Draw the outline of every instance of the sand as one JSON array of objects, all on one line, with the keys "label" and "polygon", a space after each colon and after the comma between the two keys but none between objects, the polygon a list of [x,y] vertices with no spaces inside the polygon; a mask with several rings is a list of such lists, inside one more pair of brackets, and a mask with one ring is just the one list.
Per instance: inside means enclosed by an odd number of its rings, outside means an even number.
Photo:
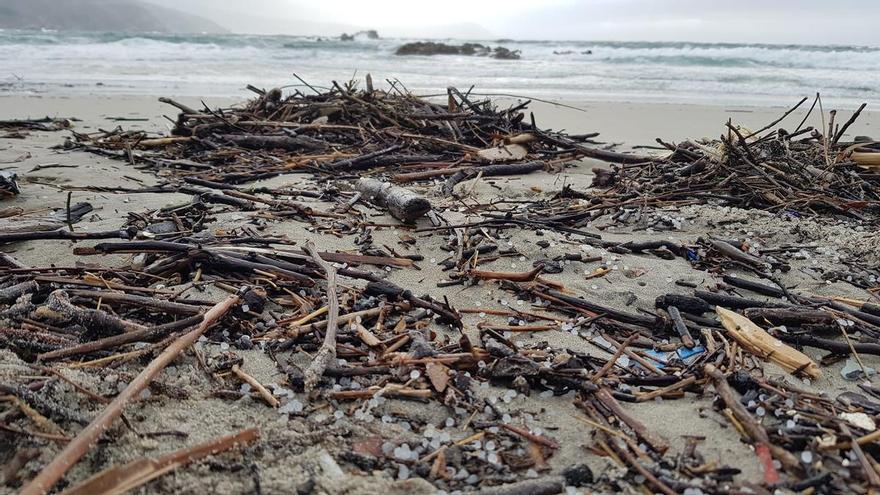
[{"label": "sand", "polygon": [[[194,355],[186,354],[160,376],[161,389],[128,408],[125,415],[138,432],[177,431],[187,436],[140,437],[118,424],[116,440],[93,449],[65,478],[72,484],[108,466],[146,456],[154,456],[252,426],[260,427],[263,439],[239,453],[220,455],[181,469],[143,487],[138,493],[254,493],[258,484],[262,493],[433,493],[435,488],[420,478],[400,480],[394,471],[365,472],[340,458],[356,442],[376,437],[418,445],[424,438],[408,430],[400,418],[417,418],[439,425],[453,418],[452,439],[461,439],[473,432],[457,428],[464,420],[448,409],[412,402],[389,400],[374,409],[374,421],[336,420],[320,411],[290,418],[249,397],[236,401],[206,397],[215,385],[196,367]],[[84,232],[120,228],[128,214],[188,200],[187,195],[94,193],[74,190],[83,186],[143,187],[158,184],[161,179],[118,162],[89,154],[50,149],[63,141],[66,132],[34,132],[26,139],[0,139],[0,167],[18,171],[23,194],[0,205],[21,207],[29,216],[40,216],[50,209],[64,207],[66,195],[59,187],[73,188],[73,202],[87,201],[96,208],[76,228]],[[691,241],[708,234],[729,238],[747,239],[767,246],[816,243],[822,250],[808,249],[782,280],[798,293],[866,298],[866,293],[845,282],[826,283],[810,269],[841,267],[841,259],[852,255],[880,261],[880,238],[852,223],[776,216],[761,212],[704,206],[659,212],[680,219],[681,229],[657,233],[610,227],[600,233],[607,240],[667,238]],[[510,231],[510,238],[498,239],[516,247],[523,257],[499,259],[486,267],[507,271],[528,270],[534,260],[580,251],[602,255],[605,263],[569,263],[561,274],[549,275],[582,297],[622,309],[652,308],[655,296],[670,292],[687,292],[672,282],[681,279],[704,285],[713,283],[712,275],[695,270],[683,260],[608,253],[554,232]],[[601,141],[624,144],[618,149],[651,144],[656,136],[669,141],[720,134],[728,117],[754,130],[779,117],[785,108],[766,108],[570,101],[585,112],[535,102],[532,107],[539,125],[576,133],[601,131]],[[712,407],[711,398],[688,394],[686,398],[623,406],[680,451],[688,434],[708,438],[699,448],[704,457],[742,470],[739,480],[757,479],[760,473],[753,451]],[[80,118],[74,130],[81,132],[116,126],[164,133],[170,123],[161,116],[175,116],[175,110],[147,96],[81,97],[4,97],[0,97],[0,119],[52,116]],[[546,397],[520,395],[508,403],[499,398],[497,407],[510,415],[513,423],[541,429],[562,446],[549,460],[552,476],[571,464],[586,462],[597,476],[614,475],[619,468],[586,450],[590,428],[572,417],[578,415],[570,396]],[[417,235],[418,243],[408,250],[397,242],[404,229],[388,228],[374,231],[375,245],[389,244],[407,254],[423,254],[422,271],[394,270],[389,279],[418,293],[447,298],[455,308],[501,308],[506,305],[526,307],[529,301],[519,301],[490,283],[468,288],[437,288],[445,274],[432,264],[448,256],[440,236]],[[592,167],[600,164],[586,160],[557,174],[539,173],[526,176],[463,183],[457,187],[475,200],[543,198],[570,184],[579,191],[589,188]],[[74,244],[67,241],[43,241],[0,246],[22,262],[36,266],[82,263],[123,264],[127,257],[77,257],[70,254]],[[352,239],[318,234],[306,224],[291,221],[269,224],[266,234],[284,234],[295,240],[313,239],[320,250],[353,250]],[[71,377],[98,392],[108,394],[120,388],[139,371],[141,364],[96,372],[68,371]],[[517,341],[604,356],[585,336],[556,331],[514,336]],[[235,350],[245,361],[243,368],[264,384],[281,383],[283,375],[263,352]],[[841,363],[821,368],[824,376],[810,383],[786,376],[803,387],[834,396],[856,386],[840,378]],[[428,187],[421,188],[437,205],[451,207],[444,215],[451,221],[466,220],[470,216]],[[58,451],[57,444],[42,442],[40,456],[27,465],[24,472],[29,478]],[[849,133],[876,136],[879,113],[866,112]],[[0,353],[0,378],[28,373],[12,354]],[[88,419],[98,410],[95,404],[67,389],[68,404]],[[214,228],[237,225],[248,219],[243,212],[220,214]],[[264,181],[266,185],[303,184],[305,177],[291,174]],[[219,343],[209,339],[196,346],[209,360],[221,352]],[[465,317],[465,331],[475,337],[480,314]],[[613,269],[606,277],[588,280],[584,276],[602,265]],[[478,386],[479,395],[500,398],[506,389]],[[303,365],[306,355],[281,355],[278,360]],[[378,222],[394,222],[378,211],[359,206]],[[211,107],[232,104],[235,99],[209,99]],[[797,114],[781,125],[795,128],[802,114]],[[115,122],[112,117],[150,119],[144,122]],[[772,376],[785,374],[769,363],[765,371]],[[0,465],[13,453],[0,446]],[[863,357],[867,366],[880,367],[876,357]],[[74,167],[31,170],[51,163]],[[0,494],[14,493],[13,488],[0,486]],[[198,107],[200,102],[183,98],[181,102]],[[546,249],[535,243],[541,239],[551,242]],[[331,205],[318,202],[313,205],[324,210]],[[303,396],[281,398],[304,402]],[[822,354],[810,349],[812,358]]]}]

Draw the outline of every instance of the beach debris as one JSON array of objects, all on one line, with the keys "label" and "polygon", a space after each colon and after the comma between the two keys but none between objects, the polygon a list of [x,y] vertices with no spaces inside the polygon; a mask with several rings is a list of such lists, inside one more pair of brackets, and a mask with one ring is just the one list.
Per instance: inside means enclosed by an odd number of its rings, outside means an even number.
[{"label": "beach debris", "polygon": [[77,119],[43,117],[39,119],[22,119],[0,120],[0,129],[12,132],[16,132],[32,130],[41,131],[57,131],[69,129]]},{"label": "beach debris", "polygon": [[87,453],[100,437],[122,413],[126,404],[139,395],[159,373],[183,351],[190,346],[206,331],[228,312],[235,304],[239,303],[245,292],[242,291],[225,299],[203,314],[201,322],[172,342],[130,383],[113,400],[96,418],[62,449],[62,450],[36,477],[29,481],[21,491],[21,495],[42,495],[48,491],[64,476],[68,469]]},{"label": "beach debris", "polygon": [[362,194],[365,199],[372,201],[388,209],[392,216],[403,222],[411,222],[424,215],[431,209],[430,202],[422,196],[402,187],[370,178],[360,178],[355,186],[356,190]]},{"label": "beach debris", "polygon": [[846,380],[851,381],[857,381],[866,379],[876,374],[876,370],[870,367],[866,367],[860,363],[855,359],[850,358],[846,360],[844,367],[840,371],[841,376]]},{"label": "beach debris", "polygon": [[788,371],[795,374],[803,373],[813,378],[821,377],[821,372],[817,364],[807,356],[773,337],[746,317],[721,307],[716,307],[715,311],[719,315],[722,324],[731,336],[746,349],[756,355],[778,364]]},{"label": "beach debris", "polygon": [[336,357],[337,337],[339,313],[339,305],[337,293],[337,271],[332,265],[323,260],[317,252],[313,243],[309,242],[305,246],[305,250],[325,274],[327,285],[326,293],[327,297],[327,322],[324,329],[325,335],[324,340],[309,366],[304,373],[304,386],[308,392],[318,383],[328,365],[332,364]]},{"label": "beach debris", "polygon": [[8,171],[0,171],[0,200],[7,199],[17,195],[21,193],[17,180],[17,176],[14,172]]},{"label": "beach debris", "polygon": [[849,423],[853,426],[869,432],[872,432],[876,430],[876,425],[873,419],[867,413],[857,413],[842,412],[838,416]]},{"label": "beach debris", "polygon": [[[77,233],[70,230],[73,225],[78,223],[89,213],[94,209],[90,203],[82,202],[69,205],[65,208],[54,209],[49,214],[33,213],[26,214],[22,211],[18,211],[16,215],[12,209],[9,215],[0,215],[0,242],[15,242],[28,240],[45,239],[77,238],[78,237],[99,239],[104,237],[87,234],[83,237]],[[108,234],[112,238],[118,238],[123,234],[117,231]]]},{"label": "beach debris", "polygon": [[252,442],[259,438],[259,430],[255,428],[249,428],[235,434],[225,436],[167,454],[157,458],[144,458],[135,460],[125,464],[112,467],[98,473],[76,486],[60,492],[67,495],[85,495],[97,493],[111,494],[122,494],[190,463]]},{"label": "beach debris", "polygon": [[[670,153],[653,167],[613,165],[604,184],[595,186],[607,188],[597,208],[616,208],[636,196],[644,203],[660,206],[668,202],[695,199],[743,208],[756,208],[770,211],[814,215],[825,212],[860,218],[870,212],[876,212],[880,206],[880,193],[877,176],[869,169],[875,161],[876,150],[871,143],[860,143],[851,146],[840,141],[844,132],[861,112],[862,106],[845,125],[823,137],[821,130],[801,125],[791,132],[781,128],[768,132],[778,121],[756,131],[743,134],[739,128],[729,123],[725,133],[719,139],[708,141],[687,140],[675,145],[659,141]],[[806,98],[785,114],[783,118],[805,102]]]},{"label": "beach debris", "polygon": [[528,149],[524,146],[520,144],[505,144],[507,145],[480,150],[476,153],[479,157],[488,162],[506,162],[522,160],[524,158],[528,155]]},{"label": "beach debris", "polygon": [[[15,448],[3,476],[26,494],[46,493],[99,441],[110,448],[125,434],[148,438],[144,432],[111,428],[135,400],[149,401],[148,415],[174,400],[236,401],[236,410],[272,415],[266,427],[280,436],[269,438],[248,430],[190,448],[163,444],[166,455],[114,466],[95,459],[95,478],[69,480],[78,492],[127,490],[203,456],[250,442],[240,461],[258,479],[257,468],[290,456],[289,446],[307,453],[308,470],[337,481],[365,473],[406,484],[415,477],[435,490],[498,493],[556,493],[576,487],[599,492],[722,493],[824,490],[828,493],[867,493],[874,482],[880,390],[871,383],[873,356],[880,355],[880,310],[872,298],[823,287],[831,279],[874,294],[879,274],[869,262],[832,252],[814,265],[802,262],[821,248],[791,237],[774,246],[752,232],[741,237],[716,228],[684,236],[685,207],[725,204],[828,219],[846,226],[876,226],[875,177],[847,155],[840,127],[826,139],[818,132],[749,131],[731,123],[721,140],[664,146],[669,154],[638,155],[598,147],[595,134],[573,135],[541,129],[525,112],[527,101],[505,109],[450,87],[443,101],[415,97],[397,80],[380,90],[369,77],[363,90],[353,81],[321,91],[305,81],[290,93],[250,86],[255,98],[237,107],[197,109],[164,97],[179,113],[169,136],[121,129],[74,132],[64,148],[112,157],[158,177],[153,187],[82,187],[100,195],[175,194],[172,205],[130,213],[111,231],[70,230],[92,207],[73,205],[50,213],[9,210],[9,218],[32,217],[53,225],[50,230],[0,233],[6,252],[0,254],[0,395],[0,432]],[[745,480],[738,468],[701,454],[700,442],[717,440],[696,430],[682,442],[641,412],[670,405],[724,426],[752,446],[763,479]],[[517,176],[559,172],[586,157],[611,162],[594,190],[529,185],[516,192]],[[75,262],[28,266],[11,251],[36,239],[74,241]],[[200,375],[198,391],[158,379],[164,368],[182,379],[190,367]],[[850,390],[833,397],[826,378],[840,368]],[[50,446],[55,456],[47,466],[35,462],[29,448]],[[793,274],[809,269],[819,284],[792,284]],[[478,184],[499,191],[491,200],[472,192]],[[586,450],[592,454],[588,464],[563,465]],[[814,360],[799,350],[807,347],[829,353]],[[186,432],[159,432],[171,443]],[[766,359],[794,376],[779,375]],[[441,290],[424,295],[426,282]],[[671,265],[688,274],[663,273]],[[812,185],[800,179],[816,171]]]}]

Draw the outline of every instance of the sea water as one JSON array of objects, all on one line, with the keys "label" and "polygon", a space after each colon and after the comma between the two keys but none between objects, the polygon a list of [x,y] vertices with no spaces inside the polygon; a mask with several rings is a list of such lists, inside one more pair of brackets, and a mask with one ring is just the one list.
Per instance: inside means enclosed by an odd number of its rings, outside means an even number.
[{"label": "sea water", "polygon": [[294,72],[318,89],[371,73],[375,85],[389,86],[385,79],[399,81],[409,90],[420,94],[443,93],[449,85],[479,93],[502,93],[570,101],[593,100],[763,104],[786,105],[821,91],[824,101],[841,104],[880,103],[880,47],[668,42],[640,42],[467,40],[521,51],[520,60],[500,60],[484,57],[456,56],[394,56],[397,47],[411,40],[393,39],[343,41],[333,38],[283,36],[130,34],[0,30],[0,94],[46,94],[119,93],[176,96],[245,96],[247,84],[311,91],[293,77]]}]

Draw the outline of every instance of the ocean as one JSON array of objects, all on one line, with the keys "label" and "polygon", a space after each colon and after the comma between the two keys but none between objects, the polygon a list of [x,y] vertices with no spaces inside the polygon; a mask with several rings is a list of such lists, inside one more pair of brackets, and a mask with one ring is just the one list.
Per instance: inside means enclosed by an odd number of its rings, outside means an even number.
[{"label": "ocean", "polygon": [[499,60],[483,57],[453,56],[395,56],[395,48],[410,40],[392,39],[344,41],[311,37],[236,35],[135,35],[115,33],[70,33],[0,30],[0,94],[147,94],[171,96],[240,96],[248,94],[244,86],[299,88],[294,72],[315,87],[362,77],[370,72],[376,85],[388,79],[400,80],[409,90],[419,94],[445,92],[445,87],[473,88],[473,93],[499,93],[568,101],[596,100],[770,105],[787,105],[820,91],[825,102],[842,105],[880,102],[880,47],[668,42],[632,42],[468,40],[521,51],[521,60]]}]

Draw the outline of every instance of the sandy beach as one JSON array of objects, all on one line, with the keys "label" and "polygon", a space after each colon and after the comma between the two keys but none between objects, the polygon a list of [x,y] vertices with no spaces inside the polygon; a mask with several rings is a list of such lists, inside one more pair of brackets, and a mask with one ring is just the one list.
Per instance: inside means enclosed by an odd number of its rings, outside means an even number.
[{"label": "sandy beach", "polygon": [[[111,437],[70,470],[64,481],[70,487],[107,467],[147,456],[156,456],[252,426],[260,427],[260,439],[240,452],[223,454],[181,468],[142,487],[135,493],[434,493],[438,488],[426,479],[416,462],[404,474],[381,464],[371,471],[350,461],[356,446],[375,439],[421,446],[426,437],[408,424],[455,425],[445,429],[454,442],[477,432],[453,408],[389,398],[374,409],[370,420],[356,419],[353,406],[341,417],[332,417],[333,409],[312,409],[303,393],[286,398],[306,405],[303,413],[285,415],[248,394],[237,400],[217,397],[212,391],[228,387],[202,371],[198,359],[216,360],[230,345],[217,336],[210,336],[177,360],[157,378],[158,385],[124,411],[128,425],[118,422]],[[654,213],[674,217],[679,228],[659,232],[614,225],[607,217],[594,220],[587,229],[610,241],[665,239],[689,244],[705,236],[745,240],[760,246],[815,245],[823,249],[807,248],[808,256],[787,259],[792,268],[779,276],[788,289],[802,295],[869,299],[868,293],[844,281],[826,282],[812,268],[841,269],[849,256],[880,263],[880,240],[876,231],[831,217],[798,217],[709,205],[687,205]],[[188,194],[97,192],[82,188],[109,187],[146,188],[167,180],[121,161],[61,147],[69,133],[33,131],[22,139],[0,138],[0,169],[16,171],[22,193],[0,203],[0,209],[20,208],[22,214],[0,220],[0,227],[11,228],[23,217],[37,218],[51,210],[64,209],[70,190],[73,202],[89,202],[95,209],[76,225],[77,232],[121,229],[130,215],[190,201]],[[499,258],[484,269],[515,272],[531,269],[533,261],[580,252],[602,257],[597,263],[566,262],[562,273],[544,275],[578,296],[629,312],[653,309],[656,296],[691,290],[675,283],[682,280],[704,289],[717,283],[715,275],[695,269],[682,258],[667,260],[635,253],[618,254],[583,244],[571,234],[511,229],[498,242],[516,248],[519,257]],[[670,142],[722,135],[727,119],[753,130],[777,119],[795,100],[776,107],[724,106],[596,101],[564,101],[579,110],[534,101],[529,107],[539,126],[573,134],[601,132],[597,140],[625,151],[656,145],[655,137]],[[706,460],[735,468],[734,482],[757,481],[762,477],[758,456],[713,404],[713,396],[687,393],[681,399],[622,404],[626,411],[670,443],[670,459],[685,451],[689,437],[703,437],[699,450]],[[570,466],[586,462],[597,479],[619,477],[621,466],[588,450],[592,427],[579,420],[572,393],[556,397],[535,393],[508,398],[507,389],[483,382],[474,385],[477,396],[490,399],[511,423],[542,432],[560,445],[547,460],[550,470],[518,475],[520,479],[557,476]],[[71,131],[83,133],[116,127],[166,135],[177,112],[152,96],[0,96],[0,119],[51,117],[77,118]],[[437,287],[448,276],[435,262],[448,256],[445,235],[417,234],[414,245],[402,245],[399,238],[411,228],[391,227],[373,229],[374,243],[424,257],[419,269],[393,269],[386,278],[419,294],[427,294],[458,309],[502,310],[507,306],[527,309],[531,302],[516,300],[494,283],[466,287]],[[585,158],[559,172],[475,180],[459,185],[466,201],[485,204],[494,200],[535,200],[551,198],[566,185],[583,192],[590,191],[594,168],[608,165]],[[73,248],[93,245],[95,241],[46,240],[0,245],[0,250],[27,266],[121,266],[131,262],[130,255],[74,256]],[[354,236],[333,236],[294,220],[272,220],[262,232],[302,243],[311,239],[322,252],[357,252]],[[66,376],[98,394],[113,396],[144,366],[140,361],[113,368],[65,368]],[[845,391],[858,391],[858,383],[841,378],[842,359],[821,367],[821,377],[812,381],[794,377],[770,362],[763,363],[767,378],[779,378],[816,393],[834,397]],[[580,334],[559,330],[516,333],[512,341],[606,358],[610,355]],[[39,449],[17,476],[29,480],[55,455],[62,443],[7,435],[0,449],[0,459],[9,460],[14,454],[9,447]],[[263,384],[283,384],[285,377],[265,351],[232,347],[244,361],[243,369]],[[437,186],[415,185],[451,223],[471,221],[477,217],[437,191]],[[306,189],[319,187],[311,175],[287,174],[247,184],[254,187]],[[35,373],[8,349],[0,351],[0,382]],[[879,138],[880,113],[868,109],[847,132],[846,139],[861,135]],[[69,409],[91,418],[101,405],[60,382]],[[219,208],[210,230],[231,229],[252,221],[251,213]],[[507,324],[507,318],[475,313],[463,314],[464,332],[478,340],[478,323]],[[275,355],[281,361],[305,367],[310,357],[302,351]],[[398,223],[383,211],[359,204],[373,222],[390,224]],[[192,298],[216,301],[224,295],[220,290],[187,291]],[[204,101],[212,108],[240,103],[243,99],[213,97]],[[301,201],[316,210],[329,211],[335,204],[303,197]],[[793,130],[804,115],[801,109],[779,125]],[[877,356],[861,355],[865,367],[880,368]],[[807,347],[804,352],[818,362],[825,352]],[[16,494],[19,485],[0,486],[0,494]],[[200,99],[180,97],[179,102],[200,108]],[[433,330],[452,339],[456,333],[437,325]],[[601,266],[610,270],[604,277],[590,277]],[[808,125],[822,127],[815,112]],[[842,107],[838,115],[848,115],[856,108]],[[423,217],[416,226],[431,226]]]}]

